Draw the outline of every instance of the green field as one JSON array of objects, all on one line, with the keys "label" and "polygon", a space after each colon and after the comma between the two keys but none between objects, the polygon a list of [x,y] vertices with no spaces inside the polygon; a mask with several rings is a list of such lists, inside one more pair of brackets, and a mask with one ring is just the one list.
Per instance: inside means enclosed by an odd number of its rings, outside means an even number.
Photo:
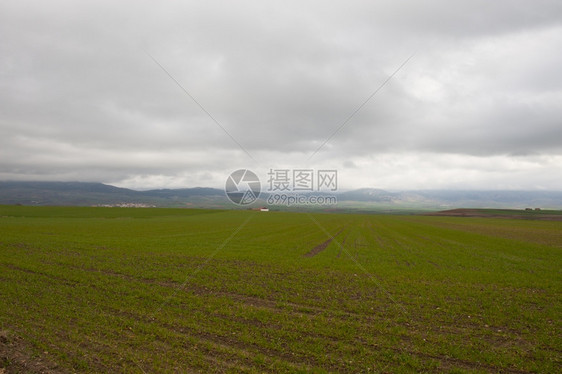
[{"label": "green field", "polygon": [[195,372],[350,372],[560,372],[562,368],[562,222],[483,218],[236,211],[163,209],[18,207],[0,206],[0,367],[6,372],[128,372],[132,373]]}]

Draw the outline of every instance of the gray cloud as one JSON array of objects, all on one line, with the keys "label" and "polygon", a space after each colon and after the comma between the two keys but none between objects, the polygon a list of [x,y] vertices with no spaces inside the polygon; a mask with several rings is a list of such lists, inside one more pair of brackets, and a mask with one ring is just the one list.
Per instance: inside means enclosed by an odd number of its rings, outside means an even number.
[{"label": "gray cloud", "polygon": [[[423,168],[436,188],[448,187],[447,172],[463,169],[473,188],[499,188],[498,180],[515,188],[560,188],[559,182],[542,174],[559,170],[555,161],[562,153],[562,75],[558,66],[562,66],[562,4],[558,1],[479,1],[456,3],[435,0],[428,2],[404,1],[382,2],[355,1],[330,4],[323,2],[166,2],[155,6],[152,2],[118,2],[23,1],[0,4],[0,179],[41,179],[96,180],[134,186],[219,185],[230,170],[243,166],[265,168],[277,165],[330,165],[341,168],[351,186],[358,184],[397,188],[433,187],[414,171]],[[307,164],[308,156],[413,52],[416,56]],[[251,161],[226,134],[144,53],[153,55],[258,161]],[[499,163],[493,179],[483,167],[485,160]],[[501,173],[508,159],[521,171]],[[457,160],[445,172],[440,158]],[[529,165],[524,157],[540,157]],[[396,167],[382,167],[379,162],[387,162]]]}]

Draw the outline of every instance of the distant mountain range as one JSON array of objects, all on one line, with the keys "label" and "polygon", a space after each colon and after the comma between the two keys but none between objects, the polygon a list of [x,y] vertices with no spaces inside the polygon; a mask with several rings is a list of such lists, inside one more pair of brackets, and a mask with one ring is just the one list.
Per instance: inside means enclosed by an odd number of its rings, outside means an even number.
[{"label": "distant mountain range", "polygon": [[479,208],[525,208],[562,209],[562,191],[505,191],[467,190],[424,190],[393,192],[377,189],[366,188],[340,193],[337,200],[345,204],[349,202],[376,203],[380,206],[428,209],[449,209],[462,207]]},{"label": "distant mountain range", "polygon": [[[16,204],[27,205],[65,205],[88,206],[96,205],[115,206],[197,207],[210,208],[230,208],[237,207],[228,201],[223,190],[210,188],[159,189],[140,191],[117,187],[100,183],[70,182],[22,182],[8,181],[0,183],[0,204],[12,205]],[[379,189],[364,188],[355,190],[335,193],[338,202],[336,206],[318,208],[364,210],[398,210],[403,209],[426,210],[439,210],[456,208],[525,208],[562,209],[562,191],[478,191],[430,190],[391,192]],[[261,198],[252,205],[256,206],[266,205],[267,193],[262,193]]]},{"label": "distant mountain range", "polygon": [[135,204],[151,206],[174,207],[189,206],[190,204],[205,205],[210,207],[226,205],[227,201],[224,191],[218,189],[208,188],[162,189],[140,191],[117,187],[100,183],[76,182],[19,182],[9,181],[0,183],[0,204],[43,205],[72,205],[81,206],[104,205],[120,205]]}]

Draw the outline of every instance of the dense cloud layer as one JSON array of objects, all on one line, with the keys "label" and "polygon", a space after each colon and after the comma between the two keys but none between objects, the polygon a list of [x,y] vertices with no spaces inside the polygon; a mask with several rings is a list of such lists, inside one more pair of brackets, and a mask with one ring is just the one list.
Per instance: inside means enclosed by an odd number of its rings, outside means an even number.
[{"label": "dense cloud layer", "polygon": [[[271,167],[338,168],[342,187],[423,188],[475,188],[562,189],[558,175],[562,175],[562,3],[558,1],[477,1],[465,2],[421,1],[294,2],[170,2],[40,1],[3,2],[0,6],[0,179],[31,180],[83,180],[107,182],[132,187],[221,186],[230,170],[250,166],[263,174]],[[414,57],[311,159],[313,153],[412,53]],[[210,118],[149,56],[157,60],[217,122]]]}]

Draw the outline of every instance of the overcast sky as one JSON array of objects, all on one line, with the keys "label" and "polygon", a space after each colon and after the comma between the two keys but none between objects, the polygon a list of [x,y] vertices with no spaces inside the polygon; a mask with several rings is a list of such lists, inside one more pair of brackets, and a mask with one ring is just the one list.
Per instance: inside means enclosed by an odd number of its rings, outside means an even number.
[{"label": "overcast sky", "polygon": [[[562,189],[562,1],[515,0],[423,1],[47,1],[0,1],[0,180],[95,181],[139,189],[205,186],[222,187],[229,173],[240,168],[252,169],[265,181],[268,169],[293,168],[337,169],[340,189],[367,187],[390,189]],[[315,151],[396,71],[395,75],[314,155]],[[187,95],[153,58],[201,105]]]}]

